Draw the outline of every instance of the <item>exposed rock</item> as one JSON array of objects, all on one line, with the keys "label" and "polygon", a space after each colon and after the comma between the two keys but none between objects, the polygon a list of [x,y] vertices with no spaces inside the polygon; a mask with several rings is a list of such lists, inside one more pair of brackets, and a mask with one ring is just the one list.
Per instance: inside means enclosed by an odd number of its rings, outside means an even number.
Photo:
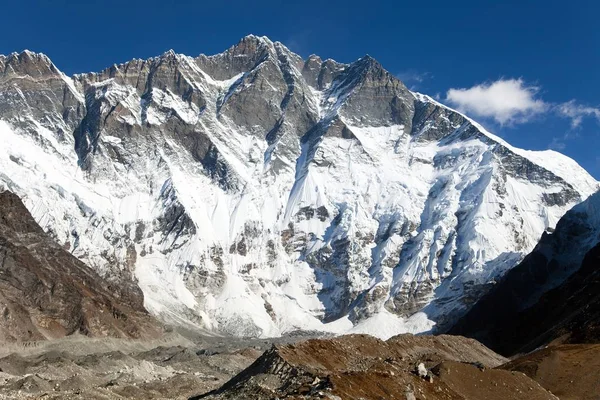
[{"label": "exposed rock", "polygon": [[[151,338],[162,334],[161,325],[143,309],[140,289],[126,293],[111,293],[109,284],[88,267],[50,239],[36,223],[17,196],[7,191],[0,193],[0,304],[2,308],[0,320],[0,339],[4,341],[25,341],[57,338],[76,333],[92,336],[108,336],[130,338]],[[24,385],[35,384],[35,380],[20,383]]]},{"label": "exposed rock", "polygon": [[[502,359],[489,350],[473,341],[458,337],[414,337],[407,335],[393,338],[385,342],[365,335],[353,335],[332,339],[310,340],[294,344],[275,346],[261,356],[250,366],[217,390],[191,399],[223,399],[316,399],[320,398],[339,399],[421,399],[555,399],[555,397],[526,376],[502,370],[487,369],[481,370],[467,362],[462,362],[450,354],[460,354],[460,360],[469,360],[471,363],[480,362],[488,366],[496,366]],[[425,364],[435,365],[436,380],[424,379],[413,373],[416,362],[425,377],[430,377]]]}]

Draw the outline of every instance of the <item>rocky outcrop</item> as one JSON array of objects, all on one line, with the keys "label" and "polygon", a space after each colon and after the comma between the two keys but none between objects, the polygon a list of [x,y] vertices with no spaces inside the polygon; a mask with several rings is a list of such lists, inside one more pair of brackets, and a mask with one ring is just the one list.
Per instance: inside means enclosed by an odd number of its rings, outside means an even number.
[{"label": "rocky outcrop", "polygon": [[600,343],[600,245],[597,245],[586,254],[579,270],[557,287],[537,296],[534,304],[528,307],[523,305],[531,303],[534,291],[528,295],[523,292],[523,284],[533,288],[548,280],[549,273],[556,271],[563,272],[560,264],[556,263],[549,269],[545,268],[546,264],[540,254],[532,253],[526,260],[526,264],[517,268],[531,267],[521,277],[518,285],[514,284],[516,275],[511,275],[487,296],[482,299],[475,307],[452,328],[450,332],[475,337],[502,354],[511,355],[517,353],[530,351],[544,345],[563,343]]},{"label": "rocky outcrop", "polygon": [[124,293],[121,286],[116,290],[96,273],[48,237],[33,219],[19,198],[10,192],[0,192],[0,341],[26,341],[52,339],[77,333],[94,337],[151,338],[160,335],[162,331],[161,325],[143,309],[143,295],[137,286]]},{"label": "rocky outcrop", "polygon": [[217,390],[191,399],[382,399],[420,399],[556,399],[553,395],[525,375],[504,370],[492,369],[506,360],[474,341],[460,337],[444,336],[437,337],[404,335],[392,338],[385,342],[366,335],[354,335],[330,339],[318,339],[287,345],[279,345],[266,352],[250,366]]},{"label": "rocky outcrop", "polygon": [[82,96],[76,87],[75,81],[61,73],[47,56],[27,51],[6,56],[0,55],[0,114],[3,120],[11,120],[13,124],[34,137],[36,141],[48,144],[49,137],[41,130],[46,129],[53,132],[54,138],[60,143],[72,145],[73,141],[73,131],[85,113],[85,107]]}]

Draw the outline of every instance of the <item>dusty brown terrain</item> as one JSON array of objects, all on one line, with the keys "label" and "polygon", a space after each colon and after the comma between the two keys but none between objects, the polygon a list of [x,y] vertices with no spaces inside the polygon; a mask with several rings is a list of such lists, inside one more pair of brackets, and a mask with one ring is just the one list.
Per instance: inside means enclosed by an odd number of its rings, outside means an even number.
[{"label": "dusty brown terrain", "polygon": [[562,400],[600,400],[600,344],[581,345],[562,345],[545,348],[519,358],[500,367],[504,369],[523,372]]},{"label": "dusty brown terrain", "polygon": [[556,399],[553,395],[523,373],[492,368],[504,362],[503,358],[473,340],[449,336],[421,336],[401,335],[385,342],[366,335],[350,335],[332,339],[307,341],[285,345],[276,345],[266,352],[248,368],[217,390],[193,398],[198,399],[366,399],[474,399],[504,400],[517,399]]},{"label": "dusty brown terrain", "polygon": [[447,400],[580,399],[585,400],[600,399],[600,345],[562,345],[543,349],[509,362],[477,342],[463,337],[400,335],[385,342],[366,335],[354,335],[335,338],[309,339],[299,336],[268,340],[197,336],[189,339],[173,332],[155,340],[131,340],[75,336],[59,340],[7,345],[0,350],[0,399],[212,399],[356,399]]},{"label": "dusty brown terrain", "polygon": [[315,333],[298,333],[270,340],[211,336],[183,330],[169,332],[157,339],[133,340],[107,337],[95,338],[76,334],[62,339],[22,343],[6,343],[0,346],[0,399],[75,399],[82,400],[121,399],[187,399],[191,396],[217,389],[253,362],[274,344],[293,343],[311,337]]},{"label": "dusty brown terrain", "polygon": [[92,336],[107,336],[127,338],[151,338],[160,336],[164,328],[143,308],[143,296],[135,284],[125,290],[115,289],[95,272],[54,242],[35,222],[19,198],[7,191],[0,193],[0,342],[26,341],[58,338],[76,333]]}]

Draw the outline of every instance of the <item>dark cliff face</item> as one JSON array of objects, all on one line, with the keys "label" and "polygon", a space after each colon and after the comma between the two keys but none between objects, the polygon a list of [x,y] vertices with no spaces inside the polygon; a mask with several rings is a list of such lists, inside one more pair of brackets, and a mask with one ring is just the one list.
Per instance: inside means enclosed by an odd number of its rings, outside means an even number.
[{"label": "dark cliff face", "polygon": [[0,113],[4,119],[10,119],[17,122],[16,125],[25,130],[33,132],[36,127],[35,122],[52,131],[56,132],[59,142],[70,143],[72,139],[72,131],[84,114],[85,106],[73,86],[69,87],[68,80],[45,55],[25,51],[19,54],[15,53],[7,56],[0,55]]},{"label": "dark cliff face", "polygon": [[600,341],[600,240],[597,231],[595,210],[596,194],[566,214],[559,222],[554,233],[545,233],[534,250],[483,298],[451,329],[450,333],[473,337],[502,354],[507,355],[530,351],[550,343],[596,343]]},{"label": "dark cliff face", "polygon": [[127,338],[146,338],[158,336],[163,329],[143,308],[143,298],[139,289],[119,294],[112,293],[109,285],[92,270],[50,239],[35,222],[19,198],[10,192],[2,192],[0,199],[0,341],[23,341],[56,338],[76,333],[92,336],[107,336]]}]

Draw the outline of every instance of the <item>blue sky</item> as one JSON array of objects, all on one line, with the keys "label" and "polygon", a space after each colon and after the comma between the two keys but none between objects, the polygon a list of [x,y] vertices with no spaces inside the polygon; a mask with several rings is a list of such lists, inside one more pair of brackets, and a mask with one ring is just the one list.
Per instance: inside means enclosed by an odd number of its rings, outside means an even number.
[{"label": "blue sky", "polygon": [[556,149],[574,158],[596,177],[600,179],[600,96],[600,3],[590,0],[554,1],[481,1],[323,1],[210,1],[113,1],[22,0],[3,4],[2,33],[0,40],[0,54],[26,49],[46,53],[60,69],[68,74],[98,70],[114,63],[157,55],[169,49],[189,55],[220,53],[249,33],[268,36],[283,43],[304,57],[312,53],[343,62],[349,62],[369,53],[413,89],[435,96],[474,117],[490,130],[517,146],[529,149]]}]

